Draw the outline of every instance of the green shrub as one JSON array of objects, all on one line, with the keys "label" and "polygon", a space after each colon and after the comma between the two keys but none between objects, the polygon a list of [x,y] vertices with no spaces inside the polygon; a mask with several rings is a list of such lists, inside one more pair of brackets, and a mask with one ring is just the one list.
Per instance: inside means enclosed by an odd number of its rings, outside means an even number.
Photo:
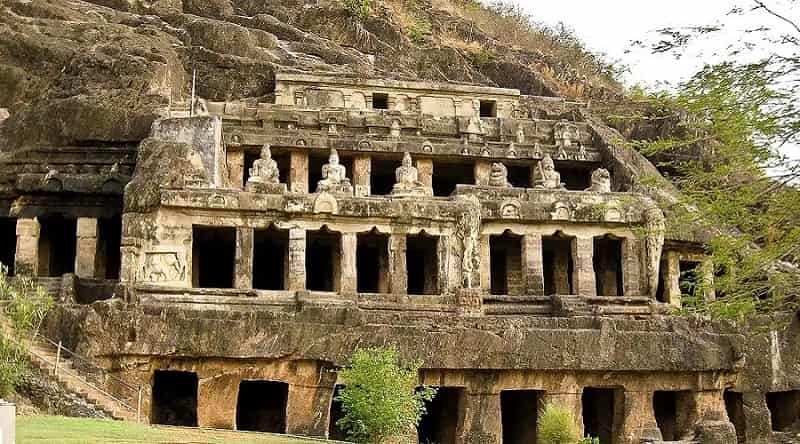
[{"label": "green shrub", "polygon": [[435,390],[427,386],[417,390],[420,362],[400,362],[396,348],[369,348],[356,350],[350,365],[340,372],[345,385],[335,400],[342,402],[343,417],[336,424],[347,433],[349,439],[357,443],[380,444],[390,439],[406,437],[418,424],[425,410],[425,402],[431,400],[435,394]]},{"label": "green shrub", "polygon": [[0,335],[0,398],[6,399],[15,392],[16,387],[23,379],[27,371],[27,359],[24,351],[10,339]]},{"label": "green shrub", "polygon": [[432,26],[430,22],[425,19],[418,18],[414,18],[412,24],[406,28],[410,39],[414,42],[418,44],[424,43],[426,35],[431,34],[432,30]]},{"label": "green shrub", "polygon": [[349,14],[362,20],[366,19],[369,15],[371,6],[371,0],[341,0],[342,6],[347,10]]},{"label": "green shrub", "polygon": [[580,440],[578,444],[600,444],[599,438],[587,437],[586,437],[581,440]]},{"label": "green shrub", "polygon": [[551,404],[547,404],[540,412],[537,427],[538,444],[573,444],[578,443],[580,439],[572,413],[567,408]]}]

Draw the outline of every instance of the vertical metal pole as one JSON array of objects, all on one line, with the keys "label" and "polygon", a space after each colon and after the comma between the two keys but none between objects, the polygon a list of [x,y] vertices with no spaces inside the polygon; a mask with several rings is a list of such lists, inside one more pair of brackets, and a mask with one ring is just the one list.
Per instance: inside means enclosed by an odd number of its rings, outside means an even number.
[{"label": "vertical metal pole", "polygon": [[138,388],[138,392],[137,413],[137,423],[141,423],[141,416],[142,396],[142,388],[140,385]]},{"label": "vertical metal pole", "polygon": [[61,355],[62,343],[63,342],[59,341],[57,351],[54,373],[57,377],[58,376],[60,360]]}]

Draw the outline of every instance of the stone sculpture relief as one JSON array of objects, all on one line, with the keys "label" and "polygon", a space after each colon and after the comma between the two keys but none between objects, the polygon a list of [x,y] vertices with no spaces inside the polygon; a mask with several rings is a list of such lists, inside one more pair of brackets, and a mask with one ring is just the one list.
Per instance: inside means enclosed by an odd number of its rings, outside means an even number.
[{"label": "stone sculpture relief", "polygon": [[534,172],[534,188],[555,189],[565,189],[565,187],[561,180],[560,174],[555,170],[555,166],[553,160],[549,155],[545,155],[543,159],[537,163],[537,167]]},{"label": "stone sculpture relief", "polygon": [[260,154],[260,158],[255,160],[252,166],[249,170],[250,175],[245,186],[246,191],[253,192],[270,193],[282,193],[286,191],[286,184],[279,184],[279,169],[276,161],[271,156],[271,150],[269,145],[264,145],[261,150]]},{"label": "stone sculpture relief", "polygon": [[599,192],[610,192],[611,190],[610,174],[605,168],[600,168],[593,171],[591,175],[591,186],[584,191]]},{"label": "stone sculpture relief", "polygon": [[494,187],[500,187],[507,188],[512,187],[508,179],[508,174],[507,167],[502,163],[498,162],[494,162],[491,166],[489,177],[488,185]]},{"label": "stone sculpture relief", "polygon": [[395,170],[396,181],[391,193],[394,196],[419,196],[432,195],[433,193],[431,188],[425,186],[418,178],[418,172],[417,168],[413,166],[413,162],[410,153],[406,152],[404,154],[401,166]]},{"label": "stone sculpture relief", "polygon": [[185,280],[186,274],[186,268],[177,252],[151,252],[145,253],[145,257],[142,269],[142,280],[148,282],[180,282]]},{"label": "stone sculpture relief", "polygon": [[554,138],[556,146],[560,148],[568,148],[572,147],[574,141],[579,138],[579,131],[577,126],[565,120],[561,120],[554,125]]},{"label": "stone sculpture relief", "polygon": [[329,160],[321,169],[322,179],[318,182],[316,192],[329,192],[335,194],[344,194],[353,195],[353,188],[349,180],[346,176],[346,170],[344,166],[339,163],[339,157],[336,150],[332,149],[329,156]]}]

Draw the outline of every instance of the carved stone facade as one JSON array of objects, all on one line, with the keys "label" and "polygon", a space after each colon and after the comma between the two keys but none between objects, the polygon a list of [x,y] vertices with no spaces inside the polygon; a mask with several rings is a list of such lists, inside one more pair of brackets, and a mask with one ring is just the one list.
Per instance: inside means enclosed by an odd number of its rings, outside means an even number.
[{"label": "carved stone facade", "polygon": [[[94,169],[69,168],[71,159],[22,173],[5,188],[16,250],[12,257],[17,273],[45,277],[60,271],[122,287],[102,310],[79,305],[61,305],[47,328],[54,337],[80,331],[69,343],[109,364],[125,380],[147,385],[144,401],[153,422],[165,422],[158,412],[171,407],[162,377],[192,380],[195,426],[247,429],[243,413],[263,407],[247,404],[248,383],[260,380],[283,403],[274,414],[284,419],[270,431],[329,437],[336,373],[357,346],[394,344],[407,357],[423,360],[420,383],[440,386],[439,426],[420,427],[420,441],[491,444],[523,442],[535,427],[538,407],[548,401],[571,409],[579,429],[613,444],[628,444],[706,436],[709,443],[735,443],[737,431],[754,438],[769,435],[755,425],[766,409],[761,387],[741,380],[749,342],[731,326],[709,322],[701,326],[671,314],[681,300],[684,271],[692,264],[707,297],[713,298],[713,263],[703,253],[702,239],[669,237],[665,213],[651,196],[630,189],[634,176],[655,169],[637,153],[614,145],[607,131],[582,109],[547,113],[530,108],[554,109],[553,99],[524,97],[516,90],[459,85],[278,74],[274,103],[204,102],[207,115],[189,117],[176,110],[154,124],[150,137],[140,142],[137,155],[108,152]],[[69,202],[73,225],[50,221],[55,204],[65,194],[110,196],[89,208],[80,198]],[[730,391],[745,393],[749,425],[735,428]],[[786,392],[794,386],[787,377],[769,388]],[[60,240],[72,233],[74,249]],[[72,265],[54,259],[67,256]]]}]

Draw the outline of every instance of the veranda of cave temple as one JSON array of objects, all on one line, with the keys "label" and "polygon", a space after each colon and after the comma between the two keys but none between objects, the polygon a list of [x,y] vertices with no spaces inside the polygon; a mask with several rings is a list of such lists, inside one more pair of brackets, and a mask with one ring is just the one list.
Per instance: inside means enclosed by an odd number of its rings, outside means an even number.
[{"label": "veranda of cave temple", "polygon": [[[342,408],[332,398],[341,384],[334,369],[347,363],[356,346],[396,344],[403,356],[424,360],[420,383],[440,387],[417,432],[421,443],[534,443],[538,408],[552,402],[570,408],[581,431],[613,444],[677,440],[697,432],[709,442],[731,443],[760,421],[790,421],[775,413],[798,403],[796,392],[755,393],[746,413],[736,380],[742,357],[742,337],[720,324],[692,327],[669,312],[681,304],[681,292],[697,284],[706,298],[714,298],[712,265],[699,238],[665,238],[665,215],[652,198],[636,188],[637,173],[656,170],[635,152],[614,142],[583,106],[558,99],[521,96],[517,90],[446,84],[277,74],[274,103],[198,102],[193,110],[173,107],[154,123],[151,136],[136,147],[98,149],[88,154],[68,147],[49,154],[46,168],[35,168],[35,149],[10,161],[18,177],[5,199],[10,217],[2,219],[2,259],[15,273],[35,276],[65,303],[88,304],[114,295],[118,305],[96,321],[96,337],[87,332],[66,338],[125,380],[146,385],[145,407],[151,422],[344,438],[335,425]],[[65,307],[48,326],[51,334],[65,336],[69,324],[92,310]]]}]

